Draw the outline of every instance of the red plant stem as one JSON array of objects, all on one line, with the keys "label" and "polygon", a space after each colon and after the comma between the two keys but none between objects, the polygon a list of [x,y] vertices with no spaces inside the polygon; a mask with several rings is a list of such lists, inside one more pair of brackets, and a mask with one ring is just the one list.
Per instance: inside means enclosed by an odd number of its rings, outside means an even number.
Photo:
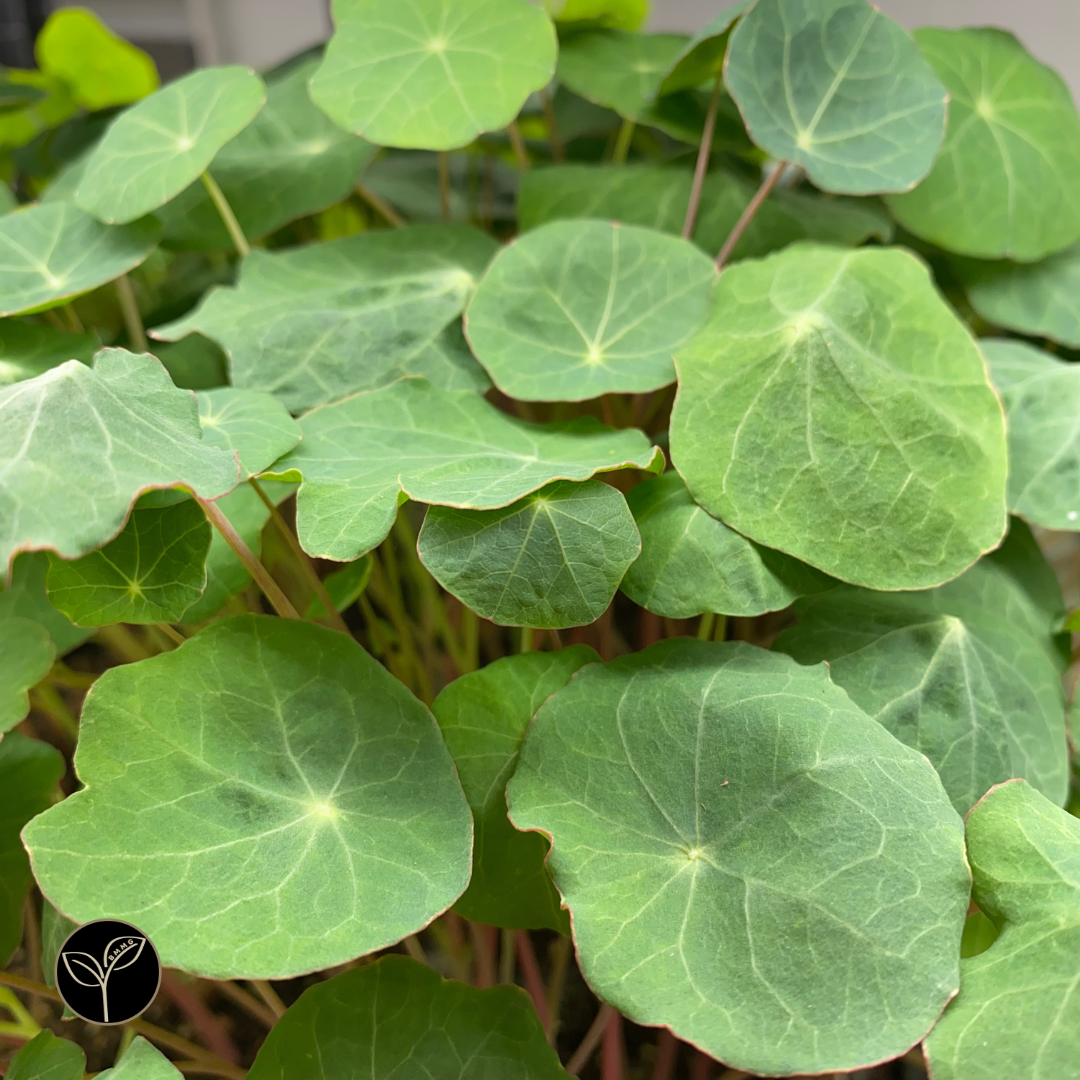
[{"label": "red plant stem", "polygon": [[611,1006],[605,1003],[600,1008],[592,1024],[577,1049],[564,1067],[567,1074],[571,1076],[577,1076],[590,1059],[592,1055],[603,1036],[611,1016],[615,1011]]},{"label": "red plant stem", "polygon": [[699,208],[703,185],[708,169],[722,86],[722,78],[718,75],[715,80],[707,114],[695,170],[693,184],[682,231],[683,238],[690,239],[693,233]]},{"label": "red plant stem", "polygon": [[601,1052],[601,1080],[624,1080],[625,1074],[621,1014],[614,1010],[604,1030]]},{"label": "red plant stem", "polygon": [[527,931],[517,931],[514,938],[517,957],[520,965],[526,988],[532,999],[539,1019],[550,1042],[552,1031],[552,1020],[546,997],[546,990],[533,944]]},{"label": "red plant stem", "polygon": [[194,987],[182,981],[169,971],[164,969],[161,978],[161,989],[184,1015],[209,1049],[223,1060],[233,1064],[240,1064],[239,1052],[213,1012],[209,1009]]},{"label": "red plant stem", "polygon": [[715,264],[718,271],[722,270],[728,259],[752,220],[779,180],[786,166],[787,162],[778,162],[774,170],[764,180],[736,223],[720,251]]},{"label": "red plant stem", "polygon": [[472,940],[475,957],[475,983],[481,990],[496,986],[495,953],[498,937],[496,928],[470,921],[468,925]]},{"label": "red plant stem", "polygon": [[656,1057],[652,1074],[650,1080],[673,1080],[679,1044],[671,1030],[664,1027],[660,1032],[656,1045]]},{"label": "red plant stem", "polygon": [[713,1072],[714,1060],[698,1049],[691,1061],[689,1074],[690,1080],[709,1080]]},{"label": "red plant stem", "polygon": [[558,128],[556,115],[551,94],[548,88],[544,88],[539,94],[549,133],[549,138],[553,162],[562,163],[565,159],[564,149]]}]

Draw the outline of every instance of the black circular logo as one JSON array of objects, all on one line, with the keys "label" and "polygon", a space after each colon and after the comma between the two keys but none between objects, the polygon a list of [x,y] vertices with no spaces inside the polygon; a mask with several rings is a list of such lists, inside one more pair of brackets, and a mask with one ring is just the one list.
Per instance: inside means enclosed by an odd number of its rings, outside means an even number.
[{"label": "black circular logo", "polygon": [[75,930],[64,942],[57,955],[55,974],[57,988],[67,1006],[80,1018],[96,1024],[123,1024],[140,1015],[154,1000],[161,981],[161,964],[155,948],[146,935],[130,924],[116,920],[103,919],[88,923]]}]

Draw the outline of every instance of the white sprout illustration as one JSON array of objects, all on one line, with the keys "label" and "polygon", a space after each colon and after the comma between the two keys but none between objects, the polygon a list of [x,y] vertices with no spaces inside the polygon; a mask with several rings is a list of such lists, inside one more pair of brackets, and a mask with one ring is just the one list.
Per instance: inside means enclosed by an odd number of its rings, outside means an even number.
[{"label": "white sprout illustration", "polygon": [[[99,986],[101,990],[104,1016],[102,1021],[109,1024],[107,984],[111,975],[116,971],[129,967],[138,959],[146,943],[146,938],[133,935],[123,935],[111,940],[104,950],[101,965],[91,953],[63,951],[62,958],[69,974],[80,985],[90,987]],[[73,969],[73,964],[81,968],[91,976],[93,981],[84,981]]]}]

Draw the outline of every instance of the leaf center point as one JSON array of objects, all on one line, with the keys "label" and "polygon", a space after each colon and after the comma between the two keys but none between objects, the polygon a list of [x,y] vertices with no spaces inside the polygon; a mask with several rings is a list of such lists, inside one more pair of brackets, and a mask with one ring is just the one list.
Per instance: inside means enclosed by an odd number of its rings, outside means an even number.
[{"label": "leaf center point", "polygon": [[337,820],[341,816],[340,812],[337,808],[329,799],[325,800],[313,800],[308,804],[311,816],[326,821],[330,821]]}]

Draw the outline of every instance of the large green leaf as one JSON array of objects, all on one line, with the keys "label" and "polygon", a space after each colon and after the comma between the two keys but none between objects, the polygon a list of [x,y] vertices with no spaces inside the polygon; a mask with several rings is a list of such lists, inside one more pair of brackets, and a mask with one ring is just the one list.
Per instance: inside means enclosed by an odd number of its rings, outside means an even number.
[{"label": "large green leaf", "polygon": [[203,444],[194,394],[176,389],[161,364],[153,357],[115,349],[98,352],[93,368],[72,360],[35,378],[0,390],[0,566],[8,567],[13,556],[22,550],[47,549],[71,560],[99,547],[119,533],[137,496],[145,490],[182,485],[203,498],[216,498],[237,486],[239,471],[236,456]]},{"label": "large green leaf", "polygon": [[102,225],[70,203],[59,201],[32,207],[0,217],[0,315],[11,315],[55,305],[110,281],[145,261],[156,245],[161,228],[154,220],[145,220],[120,228]]},{"label": "large green leaf", "polygon": [[349,971],[309,988],[270,1032],[249,1073],[250,1080],[308,1080],[315,1061],[321,1074],[340,1080],[425,1080],[451,1076],[458,1080],[565,1080],[566,1076],[547,1041],[528,996],[517,987],[501,986],[484,990],[445,980],[428,967],[401,956],[385,956],[373,965]]},{"label": "large green leaf", "polygon": [[89,630],[76,627],[48,601],[46,587],[46,579],[48,567],[48,556],[45,551],[18,555],[11,565],[10,580],[4,589],[3,574],[0,574],[0,619],[23,618],[38,623],[45,628],[53,642],[59,655],[64,655],[82,643],[90,634]]},{"label": "large green leaf", "polygon": [[273,254],[257,251],[245,260],[237,287],[213,289],[197,309],[177,322],[155,328],[153,336],[173,341],[195,330],[219,342],[230,358],[231,382],[238,387],[272,392],[294,412],[335,401],[349,394],[386,385],[405,374],[422,375],[444,389],[485,389],[488,380],[467,349],[456,349],[446,335],[497,247],[494,241],[477,230],[465,227],[417,226],[409,229],[370,233]]},{"label": "large green leaf", "polygon": [[65,769],[65,763],[59,752],[46,743],[11,732],[0,738],[0,963],[5,966],[21,939],[24,897],[32,879],[29,861],[20,839],[20,831],[26,823],[49,807],[54,790]]},{"label": "large green leaf", "polygon": [[933,287],[926,266],[906,251],[871,249],[848,252],[807,243],[761,261],[733,266],[721,275],[710,324],[675,357],[681,383],[670,426],[672,457],[696,501],[731,527],[761,544],[784,551],[845,581],[880,589],[927,588],[954,577],[1000,541],[1005,529],[1006,447],[1002,413],[974,339]]},{"label": "large green leaf", "polygon": [[1075,993],[1080,981],[1080,823],[1019,780],[996,787],[970,814],[966,828],[968,857],[973,871],[973,899],[1001,931],[986,952],[961,962],[961,990],[925,1043],[927,1059],[935,1080],[988,1080],[1003,1076],[1030,1077],[1034,1080],[1074,1080],[1080,1060],[1080,1000]]},{"label": "large green leaf", "polygon": [[1076,180],[1080,167],[1080,119],[1068,88],[1055,72],[1034,60],[1011,34],[995,28],[957,30],[925,29],[916,32],[917,43],[949,91],[949,119],[945,142],[929,177],[911,193],[889,197],[889,205],[898,221],[912,233],[952,251],[985,259],[1009,258],[1030,261],[1066,248],[1080,237],[1080,190]]},{"label": "large green leaf", "polygon": [[48,674],[56,655],[56,649],[46,629],[40,624],[24,618],[0,616],[0,736],[24,719],[30,708],[28,691]]},{"label": "large green leaf", "polygon": [[664,95],[681,90],[694,89],[721,76],[731,30],[735,22],[750,7],[752,0],[738,0],[717,15],[687,42],[671,62],[657,90],[658,95]]},{"label": "large green leaf", "polygon": [[752,140],[776,159],[801,165],[815,184],[824,190],[857,195],[910,190],[929,173],[944,135],[948,93],[907,33],[865,0],[759,0],[732,31],[725,68],[725,83],[742,113]]},{"label": "large green leaf", "polygon": [[68,333],[20,319],[0,319],[0,387],[34,377],[70,359],[77,359],[89,364],[99,345],[96,338],[89,334]]},{"label": "large green leaf", "polygon": [[537,710],[549,696],[563,687],[580,667],[599,659],[590,647],[577,644],[553,653],[526,653],[506,657],[451,682],[434,701],[433,710],[454,761],[475,820],[473,871],[469,887],[454,907],[466,918],[493,925],[514,928],[552,928],[567,934],[570,927],[544,863],[550,844],[538,833],[516,831],[507,817],[505,788],[517,764],[522,738]]},{"label": "large green leaf", "polygon": [[314,410],[301,421],[304,436],[299,446],[279,462],[272,473],[286,479],[303,478],[296,509],[300,540],[310,555],[348,562],[378,545],[391,529],[402,491],[416,501],[468,509],[495,509],[507,506],[556,479],[587,480],[598,472],[632,466],[649,469],[662,456],[639,430],[613,431],[588,418],[548,425],[527,423],[508,416],[474,393],[440,391],[421,379],[402,379],[381,390],[358,394],[339,403]]},{"label": "large green leaf", "polygon": [[499,625],[564,628],[592,623],[607,610],[628,567],[641,551],[641,539],[625,500],[618,490],[598,480],[581,483],[559,481],[502,509],[479,511],[433,505],[428,511],[418,543],[419,557],[439,583],[471,609]]},{"label": "large green leaf", "polygon": [[[692,186],[692,174],[686,169],[635,163],[629,166],[565,165],[533,170],[523,176],[518,206],[521,229],[530,229],[555,219],[590,217],[606,218],[677,234],[681,233]],[[759,257],[803,238],[854,246],[872,238],[889,243],[893,230],[887,215],[876,203],[849,199],[826,199],[797,191],[776,190],[755,215],[734,250],[732,259]],[[755,185],[729,171],[713,170],[705,180],[693,241],[711,255],[716,255],[753,196]]]},{"label": "large green leaf", "polygon": [[301,431],[282,404],[269,394],[229,387],[223,387],[197,393],[199,419],[205,443],[237,453],[243,478],[259,474],[299,442]]},{"label": "large green leaf", "polygon": [[338,124],[383,146],[444,150],[465,146],[483,132],[501,129],[514,120],[529,94],[548,85],[554,72],[557,47],[553,25],[543,11],[522,0],[391,0],[372,0],[337,12],[336,31],[327,48],[324,61],[310,83],[313,100]]},{"label": "large green leaf", "polygon": [[599,220],[550,223],[523,236],[496,256],[477,289],[466,314],[466,333],[475,353],[501,391],[517,399],[576,401],[611,393],[637,393],[655,390],[676,380],[672,354],[694,334],[706,318],[716,272],[711,260],[688,241],[649,230]]},{"label": "large green leaf", "polygon": [[981,343],[990,368],[991,379],[1002,397],[1007,417],[1009,455],[1008,508],[1032,523],[1049,529],[1080,530],[1080,367],[1018,341],[994,340]]},{"label": "large green leaf", "polygon": [[211,527],[198,503],[191,498],[165,506],[135,507],[121,534],[100,549],[73,561],[64,561],[51,554],[47,583],[49,601],[78,626],[97,626],[121,622],[133,624],[175,622],[201,597],[206,584],[206,560],[211,541]]},{"label": "large green leaf", "polygon": [[56,1037],[50,1030],[44,1030],[24,1045],[11,1061],[6,1074],[7,1080],[83,1080],[86,1061],[84,1052],[77,1043]]},{"label": "large green leaf", "polygon": [[626,499],[641,535],[641,554],[623,578],[622,591],[640,606],[668,618],[686,618],[709,612],[740,616],[754,616],[788,607],[797,597],[827,589],[832,582],[826,575],[780,552],[761,547],[732,530],[702,509],[692,498],[678,473],[671,471],[633,487]]},{"label": "large green leaf", "polygon": [[182,1075],[166,1057],[142,1036],[136,1036],[119,1061],[113,1068],[98,1074],[96,1080],[179,1080]]},{"label": "large green leaf", "polygon": [[430,712],[350,637],[311,624],[268,617],[247,616],[216,622],[173,652],[105,673],[86,698],[75,764],[84,788],[32,822],[24,834],[38,883],[60,910],[81,922],[105,916],[133,919],[152,938],[165,964],[214,977],[284,977],[331,966],[388,945],[423,927],[457,898],[468,883],[472,825],[451,760]]},{"label": "large green leaf", "polygon": [[265,86],[252,70],[238,65],[197,70],[167,85],[118,116],[88,158],[74,198],[78,206],[101,221],[112,223],[129,222],[161,207],[195,181],[209,167],[218,150],[250,123],[265,103]]},{"label": "large green leaf", "polygon": [[781,633],[775,646],[803,664],[828,663],[832,680],[845,689],[855,703],[902,741],[925,754],[937,770],[957,812],[964,814],[995,784],[1013,777],[1024,777],[1055,803],[1064,804],[1069,791],[1069,758],[1065,728],[1065,704],[1059,671],[1048,649],[1049,637],[1035,638],[1000,610],[933,593],[880,594],[847,586],[797,603],[798,625]]},{"label": "large green leaf", "polygon": [[812,669],[741,643],[718,644],[673,640],[610,663],[587,667],[542,706],[526,736],[508,795],[511,821],[552,837],[549,866],[571,916],[581,970],[597,994],[637,1023],[663,1025],[735,1068],[770,1075],[853,1070],[900,1054],[928,1031],[957,987],[959,947],[969,889],[960,822],[925,757],[899,743],[830,683],[824,665]]},{"label": "large green leaf", "polygon": [[[336,126],[310,99],[307,83],[320,60],[313,58],[268,84],[266,106],[248,127],[220,149],[210,167],[248,239],[261,237],[300,217],[325,209],[347,197],[377,148]],[[233,243],[203,184],[194,184],[161,209],[165,244],[176,248],[231,249]]]}]

